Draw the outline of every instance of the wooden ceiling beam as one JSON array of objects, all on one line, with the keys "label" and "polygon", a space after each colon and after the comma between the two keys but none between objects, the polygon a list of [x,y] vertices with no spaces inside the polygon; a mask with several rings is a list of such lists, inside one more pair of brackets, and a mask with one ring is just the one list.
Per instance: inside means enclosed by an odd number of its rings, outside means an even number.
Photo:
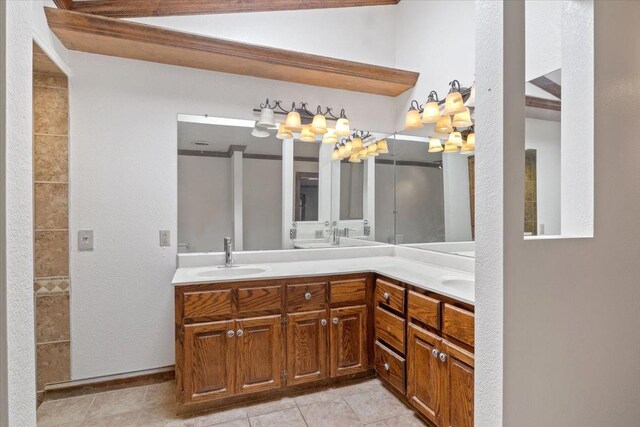
[{"label": "wooden ceiling beam", "polygon": [[557,111],[561,111],[561,103],[560,101],[530,96],[527,95],[525,99],[525,106],[528,107],[544,109]]},{"label": "wooden ceiling beam", "polygon": [[73,8],[73,0],[53,0],[55,4],[59,9],[72,10]]},{"label": "wooden ceiling beam", "polygon": [[535,86],[549,93],[559,99],[561,98],[561,86],[557,83],[550,79],[544,76],[541,76],[533,79],[529,82]]},{"label": "wooden ceiling beam", "polygon": [[207,14],[217,14],[251,12],[260,12],[294,10],[332,8],[389,5],[397,4],[400,0],[134,0],[93,0],[87,1],[55,0],[62,2],[68,2],[73,4],[73,10],[79,12],[99,15],[107,17],[119,18]]},{"label": "wooden ceiling beam", "polygon": [[397,69],[245,43],[193,34],[117,19],[52,8],[45,8],[49,27],[68,49],[86,52],[242,75],[388,96],[396,96],[415,86],[420,73]]}]

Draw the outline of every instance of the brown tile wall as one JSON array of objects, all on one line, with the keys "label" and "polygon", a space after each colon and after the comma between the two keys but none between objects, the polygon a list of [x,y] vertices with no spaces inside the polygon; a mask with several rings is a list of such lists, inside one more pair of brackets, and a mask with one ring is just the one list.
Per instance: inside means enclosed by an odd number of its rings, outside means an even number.
[{"label": "brown tile wall", "polygon": [[525,152],[525,198],[524,233],[529,232],[537,236],[537,183],[536,162],[537,154],[535,149],[527,149]]},{"label": "brown tile wall", "polygon": [[69,115],[68,96],[68,79],[49,58],[45,53],[34,44],[33,107],[34,193],[34,279],[37,373],[37,390],[40,395],[46,384],[70,380],[70,319],[69,299],[70,283],[69,279],[68,144]]}]

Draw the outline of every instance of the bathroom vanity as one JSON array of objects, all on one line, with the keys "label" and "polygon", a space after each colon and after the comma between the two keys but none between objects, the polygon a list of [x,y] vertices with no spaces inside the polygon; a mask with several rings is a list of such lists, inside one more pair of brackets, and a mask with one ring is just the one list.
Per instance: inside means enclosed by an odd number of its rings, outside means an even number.
[{"label": "bathroom vanity", "polygon": [[[451,270],[391,257],[314,262],[316,273],[324,268],[335,274],[296,273],[295,264],[304,271],[305,263],[270,263],[260,278],[247,279],[234,272],[236,278],[193,281],[199,269],[179,269],[174,280],[175,292],[176,391],[181,413],[230,405],[283,395],[292,395],[314,388],[376,375],[399,397],[435,426],[473,426],[474,330],[473,288],[468,289],[468,275]],[[278,270],[289,266],[287,276]],[[356,263],[363,264],[358,273]],[[344,269],[350,260],[352,267]]]}]

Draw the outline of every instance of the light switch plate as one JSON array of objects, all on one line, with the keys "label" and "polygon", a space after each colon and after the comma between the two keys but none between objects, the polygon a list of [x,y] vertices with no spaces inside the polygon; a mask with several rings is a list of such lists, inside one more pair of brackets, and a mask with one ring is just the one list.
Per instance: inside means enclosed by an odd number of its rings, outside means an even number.
[{"label": "light switch plate", "polygon": [[93,230],[79,230],[78,233],[78,251],[92,251],[94,248],[94,234]]},{"label": "light switch plate", "polygon": [[159,233],[160,239],[160,246],[162,247],[166,247],[170,246],[170,231],[168,230],[160,230],[160,235]]}]

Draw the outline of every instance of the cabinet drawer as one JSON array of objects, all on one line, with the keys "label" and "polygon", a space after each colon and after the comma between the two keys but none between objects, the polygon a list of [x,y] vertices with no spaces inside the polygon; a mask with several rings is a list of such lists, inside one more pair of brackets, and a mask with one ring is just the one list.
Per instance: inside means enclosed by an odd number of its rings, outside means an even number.
[{"label": "cabinet drawer", "polygon": [[474,346],[474,313],[445,303],[443,307],[443,321],[442,332],[445,334],[455,338],[471,346]]},{"label": "cabinet drawer", "polygon": [[381,304],[385,305],[399,312],[404,314],[405,304],[405,289],[402,287],[385,281],[381,279],[377,279],[376,282],[375,299],[376,305]]},{"label": "cabinet drawer", "polygon": [[317,309],[321,309],[326,307],[326,282],[320,283],[298,284],[290,284],[286,286],[286,291],[287,307],[288,311],[303,311]]},{"label": "cabinet drawer", "polygon": [[365,303],[366,287],[366,278],[361,279],[359,279],[340,281],[334,281],[330,282],[329,290],[330,296],[330,304],[357,303]]},{"label": "cabinet drawer", "polygon": [[405,359],[390,349],[379,342],[376,342],[375,349],[375,368],[381,378],[385,380],[403,394],[405,393]]},{"label": "cabinet drawer", "polygon": [[375,327],[376,337],[382,340],[400,352],[404,354],[405,332],[405,319],[402,318],[380,307],[376,307],[375,316]]},{"label": "cabinet drawer", "polygon": [[436,329],[440,329],[440,301],[436,299],[418,293],[413,291],[409,291],[408,296],[408,318],[410,322],[416,320]]},{"label": "cabinet drawer", "polygon": [[225,290],[219,290],[196,292],[188,292],[184,293],[184,310],[183,308],[184,317],[191,318],[199,318],[232,314],[232,292],[229,288]]},{"label": "cabinet drawer", "polygon": [[238,314],[280,312],[282,305],[282,286],[264,286],[262,287],[254,287],[238,288]]}]

